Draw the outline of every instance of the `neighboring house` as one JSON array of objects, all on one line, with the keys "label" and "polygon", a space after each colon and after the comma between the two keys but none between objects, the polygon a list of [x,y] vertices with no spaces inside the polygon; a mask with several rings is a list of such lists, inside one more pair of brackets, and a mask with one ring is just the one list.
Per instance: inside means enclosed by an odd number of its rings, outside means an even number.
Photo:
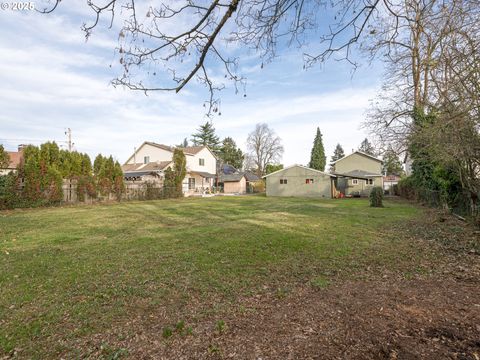
[{"label": "neighboring house", "polygon": [[372,188],[376,186],[383,187],[382,160],[360,151],[356,151],[332,163],[332,172],[337,178],[336,185],[335,183],[336,190],[345,195],[351,195],[368,196]]},{"label": "neighboring house", "polygon": [[240,171],[228,164],[223,164],[220,170],[220,174],[218,180],[219,186],[222,187],[223,185],[223,192],[227,194],[244,194],[251,191],[252,184],[255,182],[260,180],[260,178],[254,174],[248,171]]},{"label": "neighboring house", "polygon": [[17,152],[13,152],[7,151],[8,154],[10,159],[10,164],[6,167],[8,168],[0,169],[0,175],[6,175],[11,172],[16,172],[17,170],[17,166],[21,163],[23,156],[23,149],[24,145],[20,145],[18,146],[18,150]]},{"label": "neighboring house", "polygon": [[401,178],[400,176],[396,175],[388,175],[383,177],[384,190],[389,192],[390,194],[390,189],[395,185],[397,185]]},{"label": "neighboring house", "polygon": [[293,165],[264,176],[266,180],[266,196],[309,197],[332,198],[334,194],[333,192],[335,175],[327,173],[300,165]]},{"label": "neighboring house", "polygon": [[[122,167],[126,180],[153,180],[155,179],[163,181],[164,171],[168,168],[173,166],[173,153],[176,148],[165,145],[152,142],[144,142],[125,163]],[[184,153],[186,157],[186,167],[187,173],[183,183],[183,191],[186,196],[204,192],[211,189],[214,185],[216,174],[217,158],[207,146],[195,146],[193,147],[180,148]]]}]

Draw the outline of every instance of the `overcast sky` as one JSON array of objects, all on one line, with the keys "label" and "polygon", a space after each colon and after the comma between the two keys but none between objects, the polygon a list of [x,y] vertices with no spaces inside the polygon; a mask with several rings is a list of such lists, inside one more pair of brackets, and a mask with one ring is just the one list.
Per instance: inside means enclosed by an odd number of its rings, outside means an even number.
[{"label": "overcast sky", "polygon": [[[34,11],[0,10],[0,78],[0,141],[8,150],[15,150],[19,143],[39,144],[52,139],[64,146],[66,138],[64,134],[66,128],[71,128],[76,150],[94,155],[98,153],[111,154],[121,162],[125,161],[137,146],[146,140],[171,145],[180,143],[185,137],[189,138],[198,126],[206,121],[203,102],[208,96],[207,91],[196,83],[189,84],[181,93],[152,93],[148,96],[110,85],[110,81],[115,77],[116,66],[109,67],[119,60],[113,55],[118,34],[103,27],[97,29],[87,43],[80,28],[83,23],[91,18],[84,1],[74,0],[61,3],[60,9],[46,16]],[[371,100],[379,89],[381,69],[364,64],[352,75],[350,64],[335,61],[303,71],[302,53],[296,49],[281,49],[279,58],[261,69],[260,64],[240,60],[240,70],[247,78],[247,96],[236,95],[232,85],[221,92],[221,115],[212,119],[220,137],[231,136],[244,151],[247,136],[257,123],[266,122],[282,138],[285,150],[282,162],[286,165],[296,163],[307,164],[317,126],[321,129],[328,159],[337,143],[341,143],[347,153],[356,148],[367,135],[360,127]],[[245,51],[245,59],[252,57],[251,52]]]}]

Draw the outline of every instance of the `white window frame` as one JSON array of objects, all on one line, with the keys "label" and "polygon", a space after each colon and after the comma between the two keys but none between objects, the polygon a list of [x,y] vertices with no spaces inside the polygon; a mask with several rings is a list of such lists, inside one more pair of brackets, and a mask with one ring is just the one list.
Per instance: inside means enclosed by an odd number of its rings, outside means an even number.
[{"label": "white window frame", "polygon": [[288,183],[288,179],[285,179],[281,178],[280,180],[280,184],[283,185],[287,185]]},{"label": "white window frame", "polygon": [[352,185],[358,185],[358,179],[352,179]]},{"label": "white window frame", "polygon": [[374,184],[374,182],[372,178],[364,180],[366,181],[366,186],[373,186]]},{"label": "white window frame", "polygon": [[199,158],[199,166],[205,166],[205,159],[203,158]]},{"label": "white window frame", "polygon": [[150,157],[148,156],[144,156],[144,164],[146,164],[150,162],[149,159],[150,161]]},{"label": "white window frame", "polygon": [[312,178],[306,178],[305,180],[305,184],[311,185],[309,184],[314,184],[314,179]]}]

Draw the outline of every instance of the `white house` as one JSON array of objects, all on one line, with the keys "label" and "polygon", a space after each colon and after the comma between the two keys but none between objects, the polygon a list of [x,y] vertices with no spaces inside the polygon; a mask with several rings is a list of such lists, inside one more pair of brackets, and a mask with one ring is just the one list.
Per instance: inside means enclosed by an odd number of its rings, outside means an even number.
[{"label": "white house", "polygon": [[[122,167],[126,179],[140,179],[145,180],[157,178],[158,179],[163,179],[164,171],[168,168],[173,166],[173,153],[176,148],[165,145],[152,142],[144,142],[128,159]],[[187,173],[183,183],[183,191],[186,196],[192,195],[196,193],[202,193],[212,188],[216,176],[217,160],[213,152],[206,146],[193,146],[191,147],[180,148],[184,153],[186,157],[186,167]]]}]

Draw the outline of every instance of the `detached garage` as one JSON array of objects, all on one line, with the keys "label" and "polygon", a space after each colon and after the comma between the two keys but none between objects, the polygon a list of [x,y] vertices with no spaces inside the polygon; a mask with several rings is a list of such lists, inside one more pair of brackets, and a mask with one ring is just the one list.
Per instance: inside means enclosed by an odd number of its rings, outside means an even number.
[{"label": "detached garage", "polygon": [[286,168],[264,176],[266,180],[266,196],[273,196],[298,197],[308,197],[333,198],[334,181],[335,175],[330,174],[300,165],[293,165]]}]

